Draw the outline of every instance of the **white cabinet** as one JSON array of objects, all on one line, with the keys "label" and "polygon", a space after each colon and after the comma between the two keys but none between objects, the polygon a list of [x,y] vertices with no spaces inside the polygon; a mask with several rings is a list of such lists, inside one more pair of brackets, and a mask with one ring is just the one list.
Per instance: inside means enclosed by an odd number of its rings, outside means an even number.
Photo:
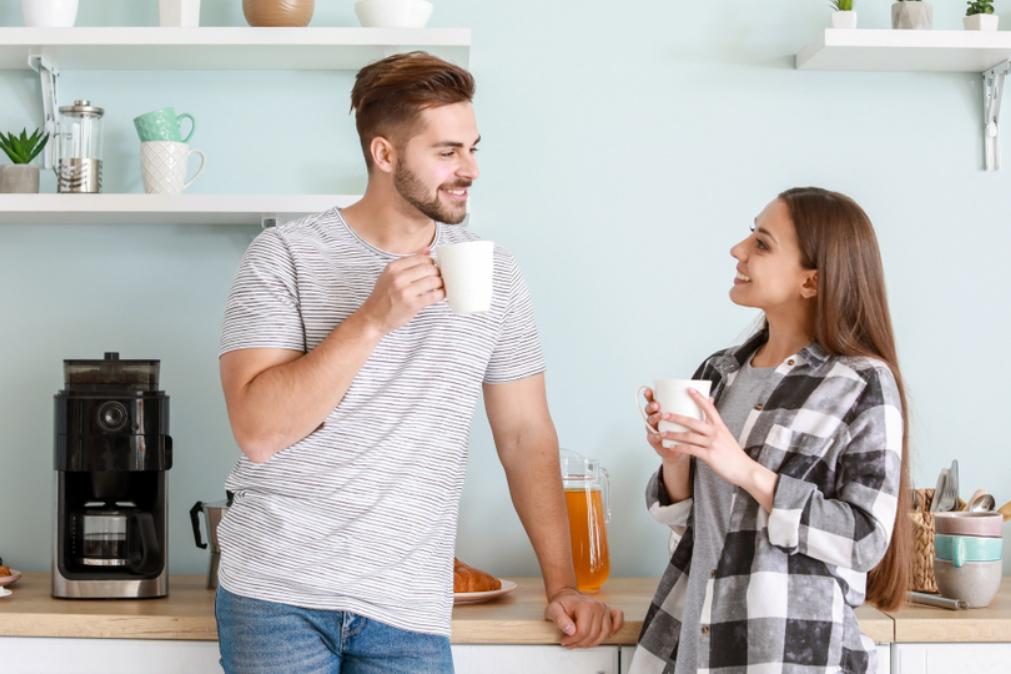
[{"label": "white cabinet", "polygon": [[558,646],[524,645],[454,645],[452,649],[456,674],[504,674],[508,673],[537,674],[619,674],[619,647],[599,647],[590,649],[568,650]]},{"label": "white cabinet", "polygon": [[221,674],[217,641],[183,641],[161,640],[47,638],[37,637],[0,637],[0,671],[21,674],[134,674],[142,670],[146,674]]},{"label": "white cabinet", "polygon": [[955,672],[970,672],[974,674],[1007,674],[1011,669],[1011,643],[948,643],[946,644],[894,644],[895,662],[894,674],[951,674]]},{"label": "white cabinet", "polygon": [[[887,644],[877,646],[878,660],[878,665],[877,674],[891,674],[891,647]],[[627,674],[629,670],[635,647],[621,647],[620,652],[620,674]]]}]

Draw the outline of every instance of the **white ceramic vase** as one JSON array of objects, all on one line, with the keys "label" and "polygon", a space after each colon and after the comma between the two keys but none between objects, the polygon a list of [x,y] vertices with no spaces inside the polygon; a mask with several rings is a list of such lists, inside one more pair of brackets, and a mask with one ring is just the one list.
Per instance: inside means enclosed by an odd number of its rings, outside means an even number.
[{"label": "white ceramic vase", "polygon": [[22,12],[25,25],[31,27],[71,27],[75,25],[78,9],[78,0],[22,0]]}]

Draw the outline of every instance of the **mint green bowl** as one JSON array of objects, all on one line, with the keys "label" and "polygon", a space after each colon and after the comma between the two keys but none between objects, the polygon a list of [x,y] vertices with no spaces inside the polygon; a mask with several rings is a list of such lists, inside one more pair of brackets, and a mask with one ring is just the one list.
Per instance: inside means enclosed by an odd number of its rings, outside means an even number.
[{"label": "mint green bowl", "polygon": [[954,567],[958,568],[967,562],[987,562],[998,561],[1002,560],[1003,538],[936,534],[935,539],[935,555],[937,559],[951,562]]}]

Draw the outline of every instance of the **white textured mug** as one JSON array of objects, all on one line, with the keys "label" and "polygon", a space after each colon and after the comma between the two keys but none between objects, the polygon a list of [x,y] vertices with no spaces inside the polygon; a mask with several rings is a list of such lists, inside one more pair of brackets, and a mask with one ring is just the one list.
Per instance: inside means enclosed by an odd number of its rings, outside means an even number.
[{"label": "white textured mug", "polygon": [[[141,143],[141,164],[145,193],[180,193],[190,186],[205,166],[206,157],[201,151],[192,149],[185,143],[170,141],[150,141]],[[196,171],[190,179],[186,179],[189,157],[194,154],[200,157],[200,163]]]},{"label": "white textured mug", "polygon": [[440,246],[433,252],[443,279],[447,300],[451,309],[456,313],[465,314],[490,310],[493,291],[494,254],[494,241],[469,241]]},{"label": "white textured mug", "polygon": [[[654,401],[660,405],[660,411],[664,414],[674,414],[702,420],[703,412],[687,392],[692,388],[708,399],[710,392],[711,382],[707,380],[663,379],[656,379],[653,388]],[[675,432],[684,432],[689,430],[682,425],[669,421],[661,420],[656,428],[650,426],[644,408],[639,407],[640,412],[646,421],[646,428],[654,433]],[[671,448],[677,444],[673,441],[664,439],[661,444],[666,448]],[[637,407],[639,398],[646,387],[640,387],[637,393]]]}]

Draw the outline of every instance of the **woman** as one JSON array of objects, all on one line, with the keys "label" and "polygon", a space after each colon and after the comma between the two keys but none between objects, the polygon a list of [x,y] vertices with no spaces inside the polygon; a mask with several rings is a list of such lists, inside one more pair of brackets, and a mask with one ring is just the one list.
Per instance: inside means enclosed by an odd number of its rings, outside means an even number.
[{"label": "woman", "polygon": [[[896,516],[908,510],[908,471],[904,388],[898,366],[877,241],[866,213],[849,197],[817,188],[797,188],[780,194],[756,219],[750,235],[730,250],[738,269],[730,295],[732,302],[764,311],[763,328],[743,345],[717,352],[703,363],[694,377],[712,381],[713,401],[692,392],[705,420],[663,413],[647,389],[648,441],[663,462],[646,487],[650,514],[672,528],[672,555],[645,620],[630,672],[761,671],[875,671],[874,644],[860,633],[853,609],[866,599],[885,609],[900,605],[906,591],[910,537],[908,518]],[[685,426],[685,432],[655,432],[661,418]]]}]

